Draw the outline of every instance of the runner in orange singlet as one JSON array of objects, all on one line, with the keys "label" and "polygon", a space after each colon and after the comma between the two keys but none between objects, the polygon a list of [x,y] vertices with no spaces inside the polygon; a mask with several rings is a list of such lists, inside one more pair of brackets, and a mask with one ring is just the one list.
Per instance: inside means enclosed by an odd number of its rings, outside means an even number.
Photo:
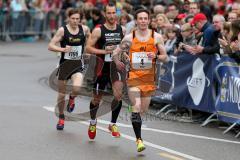
[{"label": "runner in orange singlet", "polygon": [[154,32],[155,31],[151,30],[151,36],[148,40],[143,42],[139,41],[136,37],[136,31],[133,31],[133,38],[131,47],[129,52],[129,56],[131,65],[131,69],[129,72],[129,76],[127,81],[128,87],[137,87],[141,92],[141,96],[144,97],[151,96],[154,92],[156,88],[155,81],[155,68],[156,58],[152,58],[157,56],[157,47],[155,46],[154,39]]},{"label": "runner in orange singlet", "polygon": [[142,123],[141,116],[142,113],[146,112],[149,106],[152,94],[154,94],[156,88],[155,83],[155,63],[157,58],[163,62],[167,62],[168,58],[164,46],[163,39],[161,35],[153,31],[148,28],[150,22],[149,17],[149,10],[141,9],[136,11],[135,15],[135,19],[137,26],[136,30],[130,34],[125,36],[122,41],[122,47],[124,43],[129,44],[130,42],[130,48],[128,56],[124,51],[121,46],[114,50],[113,60],[114,60],[119,70],[123,70],[127,68],[124,63],[118,59],[122,57],[129,60],[130,64],[129,71],[129,76],[127,81],[128,89],[128,95],[132,105],[132,112],[131,119],[133,128],[136,136],[137,150],[139,153],[145,149],[141,136],[141,127]]}]

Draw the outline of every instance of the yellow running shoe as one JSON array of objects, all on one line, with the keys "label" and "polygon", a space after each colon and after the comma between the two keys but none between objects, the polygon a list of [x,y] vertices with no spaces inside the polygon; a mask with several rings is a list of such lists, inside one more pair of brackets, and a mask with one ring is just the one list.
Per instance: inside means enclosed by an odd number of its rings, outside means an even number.
[{"label": "yellow running shoe", "polygon": [[142,140],[141,139],[137,139],[136,143],[137,145],[137,151],[140,152],[141,152],[146,149],[144,145]]},{"label": "yellow running shoe", "polygon": [[111,132],[113,137],[118,138],[120,137],[120,133],[118,127],[117,128],[116,124],[111,125],[111,123],[108,128],[110,132]]}]

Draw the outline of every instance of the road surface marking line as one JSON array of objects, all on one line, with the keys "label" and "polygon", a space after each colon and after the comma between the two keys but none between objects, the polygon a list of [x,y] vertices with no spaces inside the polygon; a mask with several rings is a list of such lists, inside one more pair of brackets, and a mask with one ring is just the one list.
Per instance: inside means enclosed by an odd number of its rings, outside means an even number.
[{"label": "road surface marking line", "polygon": [[[160,150],[176,155],[192,160],[202,160],[202,159],[195,157],[193,157],[193,156],[182,153],[168,148],[160,146],[144,140],[144,144],[147,146],[149,146],[156,149]],[[121,137],[125,138],[126,139],[130,140],[134,142],[136,142],[136,138],[128,135],[126,134],[121,133]],[[105,128],[100,126],[97,126],[97,129],[101,130],[105,132],[109,133],[108,129]],[[89,122],[79,121],[79,123],[89,126]]]},{"label": "road surface marking line", "polygon": [[[158,133],[169,134],[180,136],[195,138],[200,139],[216,141],[221,142],[227,143],[240,144],[240,142],[238,141],[233,141],[219,138],[209,137],[197,135],[184,133],[178,132],[169,131],[156,129],[152,128],[148,128],[144,127],[144,126],[143,124],[142,130],[156,132]],[[125,124],[121,123],[117,123],[117,124],[119,127],[132,128],[132,125]],[[54,112],[55,112],[55,108],[51,106],[43,106],[43,108],[49,111]],[[98,123],[105,124],[109,124],[109,121],[105,121],[105,120],[98,119]]]},{"label": "road surface marking line", "polygon": [[[195,138],[200,139],[216,141],[221,142],[232,143],[236,144],[240,144],[240,142],[238,141],[234,141],[223,139],[218,138],[210,137],[203,136],[190,134],[178,132],[169,131],[156,129],[152,128],[148,128],[144,127],[144,126],[143,124],[142,130],[156,132],[158,133],[169,134],[180,136]],[[118,123],[117,121],[117,124],[119,127],[132,128],[132,125],[122,124],[124,123]],[[105,121],[105,120],[98,119],[98,123],[105,124],[109,124],[109,121]]]},{"label": "road surface marking line", "polygon": [[173,155],[166,153],[159,153],[160,156],[173,160],[185,160],[179,157],[177,157]]},{"label": "road surface marking line", "polygon": [[[193,156],[182,153],[168,148],[160,146],[144,140],[144,144],[147,146],[149,146],[153,148],[168,152],[169,153],[183,157],[188,159],[195,160],[202,160],[202,159],[195,157],[193,157]],[[136,141],[136,138],[128,135],[126,134],[121,133],[121,137],[125,138],[126,139],[130,140],[134,142]],[[97,128],[105,132],[109,133],[108,129],[105,128],[100,126],[97,126]],[[42,107],[45,109],[49,111],[54,112],[54,107],[51,107],[51,108],[44,106],[46,107]],[[81,121],[78,122],[87,126],[89,125],[89,122]],[[99,124],[99,119],[98,122]]]}]

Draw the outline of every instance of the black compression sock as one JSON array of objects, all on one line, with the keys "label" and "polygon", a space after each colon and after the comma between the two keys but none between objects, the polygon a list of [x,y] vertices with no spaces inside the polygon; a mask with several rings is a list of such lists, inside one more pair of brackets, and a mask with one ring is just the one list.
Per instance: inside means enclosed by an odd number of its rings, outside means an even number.
[{"label": "black compression sock", "polygon": [[90,116],[92,120],[95,120],[96,118],[97,111],[99,107],[99,105],[97,105],[95,106],[91,101],[90,104]]},{"label": "black compression sock", "polygon": [[141,128],[142,122],[141,118],[140,113],[132,112],[131,118],[133,129],[135,133],[137,139],[139,139],[140,138],[141,140]]},{"label": "black compression sock", "polygon": [[122,106],[122,100],[118,101],[114,98],[111,105],[112,112],[112,116],[111,121],[112,123],[116,123],[118,117]]},{"label": "black compression sock", "polygon": [[59,114],[59,118],[61,119],[65,119],[65,118],[64,114]]}]

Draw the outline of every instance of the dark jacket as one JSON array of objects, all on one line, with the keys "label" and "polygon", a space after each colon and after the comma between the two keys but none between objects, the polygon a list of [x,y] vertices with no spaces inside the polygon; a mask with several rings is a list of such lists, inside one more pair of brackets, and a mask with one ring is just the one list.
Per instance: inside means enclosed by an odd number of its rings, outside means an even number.
[{"label": "dark jacket", "polygon": [[[206,54],[211,54],[220,53],[220,45],[218,39],[222,37],[220,31],[216,31],[212,25],[208,22],[202,27],[201,31],[203,34],[202,33],[202,37],[199,38],[198,44],[204,47],[203,52],[201,53]],[[200,42],[201,41],[203,42]],[[202,44],[199,44],[200,43]]]},{"label": "dark jacket", "polygon": [[237,63],[240,63],[240,51],[237,51],[231,54],[229,54],[230,57],[234,59]]}]

